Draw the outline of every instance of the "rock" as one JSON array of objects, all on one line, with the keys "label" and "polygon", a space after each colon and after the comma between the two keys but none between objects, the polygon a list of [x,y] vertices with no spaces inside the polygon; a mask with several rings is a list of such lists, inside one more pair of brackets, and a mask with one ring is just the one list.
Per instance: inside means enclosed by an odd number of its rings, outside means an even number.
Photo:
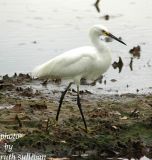
[{"label": "rock", "polygon": [[138,46],[136,46],[129,50],[129,54],[130,52],[133,56],[134,57],[140,58],[140,54],[141,48],[138,44]]},{"label": "rock", "polygon": [[45,104],[31,104],[30,107],[35,110],[40,110],[47,109],[47,105]]},{"label": "rock", "polygon": [[6,83],[8,84],[0,84],[0,90],[11,90],[16,87],[15,86],[15,85],[10,83]]},{"label": "rock", "polygon": [[121,71],[123,66],[123,62],[121,58],[122,57],[119,57],[119,61],[117,62],[115,61],[112,65],[114,69],[118,68],[119,70],[119,74]]},{"label": "rock", "polygon": [[100,0],[96,0],[95,4],[94,5],[97,11],[100,12],[99,4]]},{"label": "rock", "polygon": [[105,20],[109,20],[110,18],[110,16],[109,15],[105,15],[104,18]]},{"label": "rock", "polygon": [[116,82],[118,80],[114,79],[111,79],[111,82]]}]

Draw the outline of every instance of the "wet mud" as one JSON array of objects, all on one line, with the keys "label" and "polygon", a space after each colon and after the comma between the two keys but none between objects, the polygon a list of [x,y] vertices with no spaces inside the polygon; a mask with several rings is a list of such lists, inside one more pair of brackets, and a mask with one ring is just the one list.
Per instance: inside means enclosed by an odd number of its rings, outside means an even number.
[{"label": "wet mud", "polygon": [[[45,154],[49,157],[68,157],[71,159],[104,159],[114,157],[136,158],[138,159],[144,155],[152,159],[152,94],[144,95],[135,94],[107,95],[97,96],[86,90],[81,92],[81,101],[85,117],[88,127],[88,133],[85,132],[83,122],[76,103],[76,93],[74,89],[69,90],[64,101],[58,123],[55,120],[56,113],[61,92],[53,89],[49,92],[38,90],[32,87],[38,81],[40,86],[44,84],[45,80],[34,80],[27,74],[15,74],[11,78],[7,75],[3,76],[0,82],[0,133],[5,133],[9,134],[14,133],[23,133],[23,137],[13,142],[7,140],[7,143],[13,144],[13,152],[19,153],[32,152],[36,152]],[[1,138],[0,145],[0,153],[4,154],[2,147],[6,140]],[[57,82],[47,81],[46,88],[48,83],[52,83],[55,85],[62,85]]]}]

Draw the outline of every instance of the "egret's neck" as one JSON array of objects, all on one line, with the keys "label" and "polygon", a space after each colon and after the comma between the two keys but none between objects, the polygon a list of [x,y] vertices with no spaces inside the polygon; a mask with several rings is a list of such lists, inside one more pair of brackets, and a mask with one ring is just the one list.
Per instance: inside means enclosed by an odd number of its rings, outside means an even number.
[{"label": "egret's neck", "polygon": [[95,47],[99,52],[103,52],[104,50],[108,49],[105,43],[105,42],[100,39],[100,36],[96,31],[92,30],[91,29],[90,34],[91,41]]}]

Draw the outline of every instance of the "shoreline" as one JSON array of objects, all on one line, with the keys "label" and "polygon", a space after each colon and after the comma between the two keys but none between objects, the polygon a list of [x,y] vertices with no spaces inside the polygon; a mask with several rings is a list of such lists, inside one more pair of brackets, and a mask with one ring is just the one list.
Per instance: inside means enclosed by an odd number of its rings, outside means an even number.
[{"label": "shoreline", "polygon": [[[18,152],[22,153],[31,152],[36,152],[45,154],[52,157],[72,157],[72,155],[79,155],[83,158],[84,153],[88,158],[93,157],[98,159],[100,158],[115,157],[138,158],[145,155],[149,158],[152,158],[152,116],[151,112],[152,106],[152,94],[143,95],[135,94],[109,95],[96,96],[86,90],[81,92],[81,101],[85,118],[88,126],[88,134],[84,130],[84,126],[76,102],[76,94],[74,90],[70,90],[66,96],[61,111],[58,124],[55,121],[56,111],[58,106],[58,102],[61,92],[53,89],[51,91],[45,90],[41,91],[32,88],[32,84],[36,82],[27,74],[19,74],[12,77],[5,76],[0,82],[0,126],[1,133],[5,133],[9,134],[16,133],[14,134],[21,133],[25,135],[21,138],[13,142],[8,141],[8,144],[13,144],[13,153]],[[0,149],[0,153],[6,153]],[[1,139],[1,144],[5,143]],[[48,82],[51,83],[59,83],[57,82]]]}]

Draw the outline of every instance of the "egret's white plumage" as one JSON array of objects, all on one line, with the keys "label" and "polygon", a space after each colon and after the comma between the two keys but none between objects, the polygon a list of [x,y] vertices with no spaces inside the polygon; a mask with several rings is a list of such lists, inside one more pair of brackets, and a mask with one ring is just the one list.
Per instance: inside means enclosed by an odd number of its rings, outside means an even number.
[{"label": "egret's white plumage", "polygon": [[76,84],[79,84],[81,78],[85,78],[87,79],[94,80],[96,79],[108,69],[111,63],[111,57],[109,48],[108,48],[104,42],[101,42],[100,36],[102,32],[101,33],[102,28],[106,28],[105,27],[99,26],[95,25],[97,26],[92,27],[90,31],[90,36],[91,40],[94,45],[94,47],[90,46],[87,46],[74,49],[66,52],[58,56],[35,68],[33,72],[33,76],[38,77],[58,78],[69,79],[73,80]]},{"label": "egret's white plumage", "polygon": [[101,36],[109,36],[124,44],[126,44],[116,37],[115,36],[108,32],[107,28],[101,25],[96,25],[91,28],[89,33],[93,46],[87,46],[74,49],[66,52],[56,57],[51,59],[45,63],[35,68],[32,74],[36,77],[58,78],[65,79],[69,79],[70,83],[64,92],[62,93],[56,117],[56,121],[58,118],[61,106],[65,95],[72,83],[70,82],[75,82],[77,85],[77,103],[86,129],[87,131],[87,127],[83,113],[81,107],[81,105],[79,95],[79,87],[81,78],[83,78],[93,80],[97,79],[97,78],[105,72],[106,72],[109,67],[111,63],[111,52],[107,45],[102,41]]}]

